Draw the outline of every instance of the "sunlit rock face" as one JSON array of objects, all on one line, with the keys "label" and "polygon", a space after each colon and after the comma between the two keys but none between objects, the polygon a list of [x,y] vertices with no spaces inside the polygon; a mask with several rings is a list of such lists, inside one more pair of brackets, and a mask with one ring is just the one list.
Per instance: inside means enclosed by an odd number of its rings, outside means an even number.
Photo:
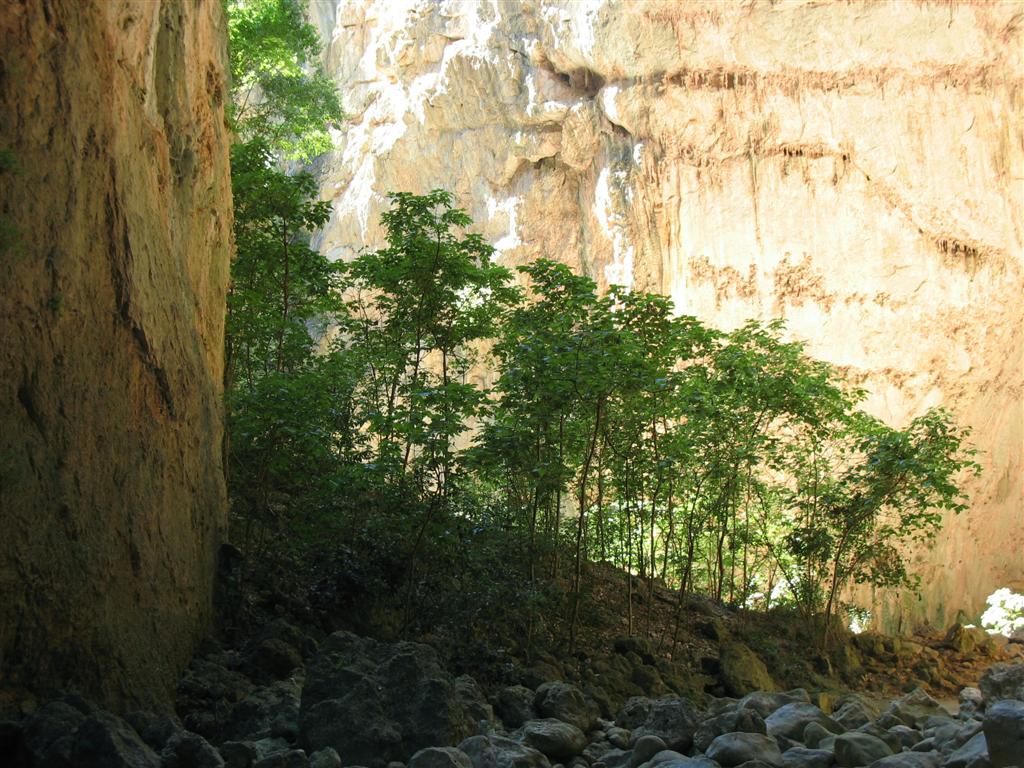
[{"label": "sunlit rock face", "polygon": [[877,600],[876,613],[892,629],[921,620],[949,621],[960,608],[975,615],[992,589],[1024,581],[1024,513],[1022,509],[1022,342],[1024,338],[1021,37],[1023,4],[1016,2],[767,3],[681,2],[464,2],[321,0],[310,7],[327,45],[325,63],[344,97],[350,121],[320,165],[323,198],[333,201],[333,216],[317,240],[323,251],[339,259],[380,243],[384,193],[445,187],[455,193],[508,265],[543,256],[559,258],[603,283],[623,283],[672,295],[679,310],[728,329],[749,317],[785,317],[791,336],[808,340],[811,352],[840,366],[869,391],[868,409],[899,426],[932,405],[945,404],[973,428],[985,475],[971,485],[971,512],[949,522],[934,550],[915,554],[925,590],[921,599]]},{"label": "sunlit rock face", "polygon": [[30,694],[45,696],[57,689],[71,689],[111,708],[171,707],[174,684],[202,633],[210,631],[216,550],[227,518],[222,452],[223,329],[231,239],[231,194],[224,106],[227,96],[226,26],[220,1],[50,0],[0,4],[0,147],[10,164],[0,175],[0,715]]}]

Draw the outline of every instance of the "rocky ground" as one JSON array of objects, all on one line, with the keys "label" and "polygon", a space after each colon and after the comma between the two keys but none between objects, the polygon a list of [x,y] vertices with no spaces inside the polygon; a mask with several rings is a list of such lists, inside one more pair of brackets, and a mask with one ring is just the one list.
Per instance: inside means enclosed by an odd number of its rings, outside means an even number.
[{"label": "rocky ground", "polygon": [[528,665],[509,658],[492,668],[487,691],[472,676],[451,674],[432,646],[411,642],[386,643],[341,630],[318,641],[298,627],[278,618],[238,648],[206,647],[179,683],[176,715],[135,712],[120,718],[72,695],[50,701],[0,724],[0,763],[18,768],[74,766],[78,768],[341,768],[681,768],[685,766],[771,768],[871,766],[902,768],[955,768],[1024,765],[1024,646],[1011,642],[1002,647],[978,633],[957,627],[933,643],[868,635],[842,646],[846,663],[859,667],[861,682],[871,682],[888,667],[891,684],[908,686],[932,669],[940,691],[952,684],[954,675],[987,663],[978,687],[960,687],[957,704],[947,707],[920,687],[885,701],[875,692],[844,692],[832,677],[830,687],[798,688],[779,693],[773,673],[754,650],[729,630],[725,617],[709,616],[698,636],[718,635],[696,674],[689,663],[668,661],[651,639],[616,637],[605,655],[590,653],[564,662],[539,659]]}]

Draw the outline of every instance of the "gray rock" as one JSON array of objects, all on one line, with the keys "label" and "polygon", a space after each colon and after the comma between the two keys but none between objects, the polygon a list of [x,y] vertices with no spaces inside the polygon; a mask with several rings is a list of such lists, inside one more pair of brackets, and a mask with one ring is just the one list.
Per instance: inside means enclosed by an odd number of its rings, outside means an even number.
[{"label": "gray rock", "polygon": [[942,764],[943,768],[989,768],[990,764],[988,757],[987,745],[984,733],[978,733],[966,743],[946,758]]},{"label": "gray rock", "polygon": [[738,708],[707,719],[700,723],[693,737],[693,745],[696,750],[704,751],[716,737],[725,733],[740,732],[766,734],[766,727],[762,717],[754,708]]},{"label": "gray rock", "polygon": [[1024,700],[1024,663],[1016,662],[1012,663],[998,663],[987,669],[981,678],[979,686],[987,706],[997,701],[1009,699]]},{"label": "gray rock", "polygon": [[884,714],[888,719],[879,718],[879,725],[886,728],[899,724],[903,724],[912,727],[922,727],[928,717],[935,716],[950,718],[950,713],[943,708],[937,701],[921,688],[915,688],[914,690],[889,705]]},{"label": "gray rock", "polygon": [[613,726],[607,729],[607,740],[615,747],[621,749],[627,749],[632,741],[632,735],[630,730],[616,726]]},{"label": "gray rock", "polygon": [[629,768],[635,768],[649,761],[656,755],[666,751],[666,745],[662,739],[656,736],[650,735],[644,735],[639,738],[633,746],[632,753],[628,764]]},{"label": "gray rock", "polygon": [[288,742],[280,738],[267,738],[251,741],[229,741],[219,745],[219,751],[225,762],[226,768],[248,768],[254,763],[265,757],[279,753],[286,752],[289,748]]},{"label": "gray rock", "polygon": [[525,686],[517,685],[502,689],[497,695],[494,704],[494,711],[506,727],[513,729],[521,727],[524,723],[537,717],[537,713],[533,706],[534,692]]},{"label": "gray rock", "polygon": [[804,747],[793,747],[782,753],[783,765],[787,768],[831,768],[834,756],[832,751],[820,749],[812,749]]},{"label": "gray rock", "polygon": [[176,711],[187,713],[183,719],[184,727],[218,743],[224,739],[221,730],[234,705],[243,699],[254,689],[252,682],[244,675],[225,666],[212,658],[194,660],[178,685]]},{"label": "gray rock", "polygon": [[991,762],[994,768],[1003,768],[1013,765],[1019,765],[1024,759],[1024,702],[1016,700],[1002,700],[988,706],[983,726]]},{"label": "gray rock", "polygon": [[594,765],[606,768],[628,768],[629,762],[633,752],[626,750],[613,749],[606,751]]},{"label": "gray rock", "polygon": [[588,699],[579,688],[570,684],[558,682],[550,682],[542,685],[537,689],[534,699],[534,707],[544,718],[554,718],[572,724],[584,732],[591,730],[595,725],[599,713],[597,705]]},{"label": "gray rock", "polygon": [[529,746],[541,752],[549,758],[562,761],[569,760],[582,752],[587,743],[587,739],[584,733],[574,725],[552,718],[528,721],[523,727],[523,742]]},{"label": "gray rock", "polygon": [[251,742],[241,741],[229,741],[220,745],[218,749],[225,763],[226,768],[248,768],[261,756],[255,745]]},{"label": "gray rock", "polygon": [[417,752],[409,759],[408,768],[472,768],[472,763],[468,755],[461,750],[453,747],[428,747]]},{"label": "gray rock", "polygon": [[753,760],[759,760],[776,768],[783,768],[783,758],[775,740],[767,735],[751,733],[728,733],[717,737],[709,746],[705,753],[706,757],[715,761],[726,768],[731,768]]},{"label": "gray rock", "polygon": [[926,730],[924,735],[933,737],[936,748],[940,751],[946,753],[952,752],[966,743],[983,729],[980,721],[973,720],[962,724],[952,723],[941,726],[930,731]]},{"label": "gray rock", "polygon": [[799,703],[810,704],[810,697],[804,689],[795,689],[787,692],[774,692],[756,691],[748,694],[739,700],[737,706],[742,709],[750,709],[756,711],[762,718],[766,718],[773,712],[787,704]]},{"label": "gray rock", "polygon": [[126,718],[143,740],[155,751],[160,752],[174,736],[185,733],[185,730],[176,718],[168,715],[161,715],[146,719],[142,728]]},{"label": "gray rock", "polygon": [[752,691],[775,691],[777,687],[762,660],[746,645],[737,641],[728,641],[721,647],[719,659],[720,668],[719,676],[726,693],[733,696],[742,696]]},{"label": "gray rock", "polygon": [[479,725],[482,721],[490,726],[494,720],[494,713],[492,707],[487,701],[483,690],[474,678],[468,675],[463,675],[454,679],[455,694],[467,716]]},{"label": "gray rock", "polygon": [[868,703],[858,698],[851,698],[844,701],[833,713],[833,719],[845,728],[849,730],[857,728],[873,720],[878,714]]},{"label": "gray rock", "polygon": [[223,768],[225,762],[218,751],[203,738],[197,734],[182,731],[174,734],[167,740],[161,753],[162,768]]},{"label": "gray rock", "polygon": [[832,733],[840,733],[844,730],[842,726],[826,714],[819,708],[811,704],[799,703],[790,703],[783,706],[771,713],[765,720],[766,732],[772,736],[782,736],[792,739],[799,740],[803,735],[806,726],[810,723],[816,723]]},{"label": "gray rock", "polygon": [[258,760],[253,764],[252,768],[308,768],[308,759],[304,750],[298,749],[289,749],[270,754]]},{"label": "gray rock", "polygon": [[[585,760],[591,764],[600,761],[603,757],[614,749],[612,745],[607,741],[598,741],[589,743],[584,749],[582,755]],[[618,749],[622,752],[622,747]]]},{"label": "gray rock", "polygon": [[231,708],[230,713],[217,733],[218,740],[254,740],[279,737],[294,741],[298,734],[300,701],[302,686],[302,677],[298,675],[295,679],[280,681],[253,690]]},{"label": "gray rock", "polygon": [[550,763],[542,753],[528,746],[504,737],[493,735],[470,737],[459,744],[459,749],[469,757],[474,768],[550,768]]},{"label": "gray rock", "polygon": [[72,749],[72,763],[78,768],[160,768],[160,758],[126,722],[111,714],[103,712],[97,712],[83,722],[76,732]]},{"label": "gray rock", "polygon": [[921,741],[922,735],[920,731],[905,725],[898,725],[889,728],[887,732],[898,742],[900,748],[909,748]]},{"label": "gray rock", "polygon": [[24,749],[37,765],[71,765],[71,755],[74,744],[74,733],[86,721],[86,716],[78,709],[63,701],[55,701],[44,704],[28,721],[23,728],[21,739]]},{"label": "gray rock", "polygon": [[634,654],[645,664],[655,664],[657,659],[654,649],[653,643],[648,639],[634,636],[618,636],[613,641],[613,648],[615,652],[624,655]]},{"label": "gray rock", "polygon": [[647,768],[655,768],[664,764],[674,763],[688,760],[689,758],[673,750],[666,749],[659,752],[652,756],[646,763]]},{"label": "gray rock", "polygon": [[652,705],[652,699],[645,697],[631,697],[620,710],[615,719],[615,724],[619,727],[629,730],[641,726],[647,719],[650,713]]},{"label": "gray rock", "polygon": [[938,768],[941,761],[941,755],[937,752],[905,752],[880,759],[871,764],[870,768]]},{"label": "gray rock", "polygon": [[[868,723],[855,730],[858,732],[868,734],[878,739],[887,745],[892,753],[896,753],[901,751],[903,747],[902,743],[898,735],[873,723]],[[916,743],[918,739],[914,739],[912,743]],[[893,726],[897,728],[906,726]],[[911,733],[914,730],[910,729]]]},{"label": "gray rock", "polygon": [[327,639],[309,667],[302,692],[299,719],[301,745],[311,751],[332,746],[345,760],[375,768],[384,768],[389,761],[405,759],[424,747],[457,743],[477,730],[475,713],[480,711],[477,703],[464,701],[465,691],[442,668],[433,649],[425,645],[405,642],[391,645],[339,631]]},{"label": "gray rock", "polygon": [[862,766],[866,766],[875,761],[893,754],[893,750],[879,738],[867,733],[853,731],[836,736],[834,744],[834,750],[836,762],[841,768],[856,768]]},{"label": "gray rock", "polygon": [[828,730],[817,722],[811,722],[806,725],[801,739],[806,746],[812,748],[820,748],[829,750],[833,749],[835,734]]},{"label": "gray rock", "polygon": [[965,687],[960,692],[958,696],[959,708],[959,713],[961,717],[969,717],[978,715],[983,709],[984,698],[980,689],[975,687]]},{"label": "gray rock", "polygon": [[309,755],[309,768],[342,768],[342,762],[336,750],[328,747],[317,751]]},{"label": "gray rock", "polygon": [[301,652],[293,646],[280,638],[273,637],[261,640],[252,647],[247,656],[244,663],[244,669],[250,678],[257,681],[270,682],[287,677],[292,671],[303,666],[303,660]]},{"label": "gray rock", "polygon": [[[616,721],[621,726],[631,728],[634,739],[649,735],[659,737],[669,749],[681,752],[687,752],[692,744],[694,734],[700,723],[700,716],[695,706],[688,699],[672,696],[653,700],[647,699],[630,700],[624,710],[630,709],[631,703],[640,702],[642,706],[631,711],[628,717],[621,721]],[[626,725],[626,722],[633,723],[640,720],[638,725]],[[641,720],[638,715],[645,714]]]},{"label": "gray rock", "polygon": [[929,753],[934,752],[938,752],[938,748],[935,742],[934,738],[926,738],[912,746],[911,750],[914,752]]}]

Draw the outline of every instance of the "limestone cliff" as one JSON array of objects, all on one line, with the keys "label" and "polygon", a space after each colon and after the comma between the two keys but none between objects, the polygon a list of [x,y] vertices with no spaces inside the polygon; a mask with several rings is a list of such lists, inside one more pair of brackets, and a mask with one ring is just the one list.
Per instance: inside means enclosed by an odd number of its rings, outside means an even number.
[{"label": "limestone cliff", "polygon": [[958,609],[977,612],[987,594],[1000,585],[1024,586],[1024,512],[1022,508],[1022,317],[1022,229],[1024,225],[1021,52],[1024,4],[1017,2],[692,2],[340,0],[309,5],[328,46],[324,62],[337,81],[352,120],[320,165],[323,197],[333,202],[333,217],[317,241],[327,254],[340,259],[381,240],[377,223],[388,189],[421,193],[437,185],[453,190],[508,264],[542,255],[559,258],[604,282],[626,283],[671,294],[679,309],[726,328],[748,317],[786,317],[791,332],[870,390],[869,409],[898,425],[933,405],[945,404],[974,429],[985,473],[972,487],[973,510],[949,523],[935,550],[918,556],[925,587],[923,599],[884,612],[889,628],[917,619],[950,620]]},{"label": "limestone cliff", "polygon": [[174,680],[210,621],[215,552],[225,520],[225,490],[221,458],[223,322],[231,236],[230,182],[223,110],[226,91],[225,22],[220,1],[11,0],[0,7],[0,288],[0,669],[1,709],[21,693],[69,686],[112,707],[166,703]]}]

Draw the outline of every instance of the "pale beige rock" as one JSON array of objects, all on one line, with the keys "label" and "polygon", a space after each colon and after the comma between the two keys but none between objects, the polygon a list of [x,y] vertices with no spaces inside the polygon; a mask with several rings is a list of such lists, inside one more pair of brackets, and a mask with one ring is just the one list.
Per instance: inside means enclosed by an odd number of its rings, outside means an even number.
[{"label": "pale beige rock", "polygon": [[109,707],[170,706],[175,679],[210,622],[215,557],[226,515],[222,452],[223,324],[232,221],[224,107],[226,88],[225,22],[220,1],[30,0],[0,7],[0,149],[9,150],[15,170],[0,173],[0,228],[17,231],[0,252],[0,710],[28,691],[43,695],[56,688],[73,688]]},{"label": "pale beige rock", "polygon": [[328,46],[324,63],[336,79],[353,119],[320,164],[322,195],[333,203],[333,216],[317,241],[326,254],[342,259],[380,242],[379,218],[389,189],[421,193],[438,186],[452,190],[509,265],[542,256],[559,258],[605,283],[620,282],[670,294],[680,310],[728,328],[748,317],[786,317],[790,335],[809,340],[811,352],[835,363],[870,390],[869,409],[899,425],[931,406],[945,404],[972,428],[986,474],[971,486],[972,510],[949,524],[934,551],[917,553],[924,600],[879,601],[875,609],[891,629],[924,618],[946,623],[961,609],[975,615],[989,592],[1002,585],[1024,586],[1024,513],[1022,509],[1022,234],[1024,230],[1021,2],[693,2],[340,0],[310,4]]}]

